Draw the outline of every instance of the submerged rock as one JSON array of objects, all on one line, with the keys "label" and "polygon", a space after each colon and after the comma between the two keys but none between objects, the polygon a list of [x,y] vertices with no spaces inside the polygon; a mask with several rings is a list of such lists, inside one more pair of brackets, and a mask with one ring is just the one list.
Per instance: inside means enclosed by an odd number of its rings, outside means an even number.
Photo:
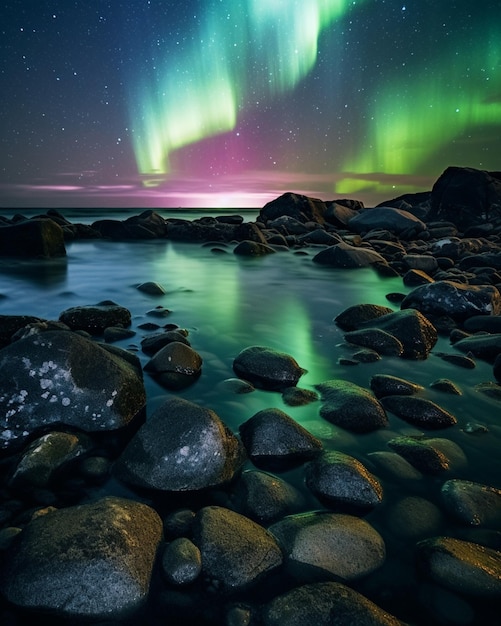
[{"label": "submerged rock", "polygon": [[351,515],[335,513],[316,512],[289,516],[269,527],[269,531],[276,537],[282,548],[286,559],[285,564],[288,570],[302,582],[335,577],[344,581],[356,580],[368,575],[383,565],[386,555],[385,544],[380,534],[366,521]]},{"label": "submerged rock", "polygon": [[163,386],[169,389],[176,390],[183,389],[192,384],[198,379],[201,374],[203,361],[201,356],[190,346],[180,341],[172,341],[156,352],[144,367],[144,371],[149,373]]},{"label": "submerged rock", "polygon": [[322,502],[334,507],[351,509],[366,510],[371,509],[381,503],[383,498],[383,489],[378,479],[370,473],[362,463],[353,457],[341,452],[325,452],[316,459],[308,463],[305,470],[306,485]]},{"label": "submerged rock", "polygon": [[356,330],[363,326],[364,323],[374,322],[381,317],[394,312],[391,308],[379,305],[371,304],[358,304],[347,308],[335,317],[334,320],[337,325],[344,330],[349,331]]},{"label": "submerged rock", "polygon": [[128,309],[111,301],[103,301],[95,305],[87,305],[74,307],[67,309],[60,314],[59,320],[73,330],[82,330],[87,332],[92,335],[99,335],[103,333],[105,328],[114,326],[126,328],[130,326],[131,322],[131,314]]},{"label": "submerged rock", "polygon": [[402,436],[391,439],[388,444],[391,448],[405,459],[419,471],[425,474],[437,474],[448,470],[452,467],[461,467],[466,463],[466,459],[461,449],[453,442],[446,439],[436,438],[425,439],[423,438]]},{"label": "submerged rock", "polygon": [[263,610],[263,626],[304,626],[309,623],[318,626],[332,626],[336,624],[350,626],[402,626],[402,622],[376,605],[361,594],[347,586],[336,582],[320,582],[300,586],[274,598]]},{"label": "submerged rock", "polygon": [[261,410],[245,422],[240,425],[239,431],[248,455],[255,464],[262,467],[275,466],[282,464],[294,464],[303,462],[318,454],[322,449],[322,442],[282,410],[275,408]]},{"label": "submerged rock", "polygon": [[434,402],[425,398],[412,396],[398,395],[391,395],[382,398],[380,400],[385,409],[393,413],[407,422],[425,429],[439,429],[449,427],[457,424],[457,418]]},{"label": "submerged rock", "polygon": [[29,522],[12,546],[7,557],[2,561],[0,587],[8,601],[24,609],[34,609],[66,618],[116,619],[135,611],[147,600],[156,553],[162,536],[162,522],[157,513],[147,505],[123,498],[107,497],[93,503],[60,509],[38,517]]},{"label": "submerged rock", "polygon": [[229,482],[240,468],[244,459],[243,451],[238,440],[214,412],[182,398],[172,398],[159,407],[133,437],[115,464],[114,473],[123,482],[136,486],[165,491],[182,492],[199,490]]},{"label": "submerged rock", "polygon": [[241,351],[234,360],[233,369],[236,375],[257,387],[269,390],[282,390],[288,387],[296,386],[300,378],[306,371],[300,367],[293,357],[285,353],[261,346],[251,346]]},{"label": "submerged rock", "polygon": [[320,410],[320,416],[337,426],[354,432],[365,433],[387,426],[388,422],[385,409],[370,391],[351,382],[342,380],[330,380],[314,386],[320,393],[323,404]]},{"label": "submerged rock", "polygon": [[240,514],[225,508],[216,506],[209,506],[201,509],[195,517],[193,532],[193,541],[201,553],[203,575],[212,582],[219,584],[224,592],[233,592],[250,587],[277,568],[281,566],[283,558],[281,550],[273,535],[255,522]]},{"label": "submerged rock", "polygon": [[498,527],[501,523],[501,490],[493,487],[466,480],[454,479],[444,482],[441,491],[442,501],[447,511],[459,521],[470,526],[487,526]]},{"label": "submerged rock", "polygon": [[380,374],[374,374],[370,380],[370,388],[378,399],[385,397],[383,396],[400,395],[412,395],[424,390],[423,386],[418,384],[392,375]]},{"label": "submerged rock", "polygon": [[449,537],[435,537],[421,541],[417,545],[417,558],[419,569],[428,577],[447,588],[460,593],[474,596],[491,597],[501,598],[501,552],[473,543]]}]

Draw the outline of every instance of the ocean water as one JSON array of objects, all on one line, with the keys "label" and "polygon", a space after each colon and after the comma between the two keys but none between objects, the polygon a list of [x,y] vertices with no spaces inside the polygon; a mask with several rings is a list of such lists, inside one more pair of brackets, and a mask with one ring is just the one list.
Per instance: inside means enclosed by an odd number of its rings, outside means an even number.
[{"label": "ocean water", "polygon": [[[464,468],[417,481],[385,481],[383,477],[384,503],[364,517],[381,533],[387,545],[387,562],[377,574],[356,584],[356,588],[403,619],[411,620],[409,595],[421,611],[428,601],[419,597],[431,593],[428,585],[417,580],[414,559],[415,542],[428,536],[409,536],[397,525],[396,508],[408,495],[424,498],[442,510],[441,522],[430,531],[432,536],[440,534],[463,538],[466,530],[445,515],[440,500],[440,487],[447,478],[462,478],[501,488],[501,407],[500,403],[481,394],[475,387],[480,383],[493,382],[492,366],[479,360],[474,370],[466,370],[441,360],[435,353],[455,351],[447,337],[441,337],[432,353],[424,362],[384,356],[377,362],[351,366],[340,364],[340,359],[354,354],[333,318],[353,304],[370,303],[399,308],[385,297],[391,292],[408,293],[400,278],[381,278],[372,269],[336,270],[317,265],[311,260],[318,250],[315,246],[297,251],[282,251],[260,258],[244,258],[233,254],[233,246],[191,244],[159,240],[140,242],[114,242],[102,240],[85,240],[67,244],[67,258],[48,260],[0,259],[0,314],[26,314],[54,320],[67,308],[110,300],[131,310],[133,337],[115,344],[135,352],[144,366],[150,358],[141,352],[140,341],[149,333],[138,327],[146,322],[175,324],[188,330],[191,345],[203,358],[202,374],[194,384],[176,393],[165,389],[145,373],[147,396],[147,415],[174,394],[214,410],[233,432],[260,409],[279,407],[322,440],[325,449],[339,450],[357,458],[373,470],[370,453],[389,450],[388,441],[397,435],[423,435],[448,438],[460,446],[468,461]],[[297,386],[313,390],[316,384],[332,379],[347,380],[367,388],[374,373],[392,374],[426,386],[426,396],[457,416],[458,425],[442,431],[422,432],[389,413],[389,427],[370,434],[357,435],[338,428],[319,417],[320,401],[299,408],[285,405],[279,393],[258,390],[241,396],[230,392],[224,381],[234,377],[232,362],[242,349],[256,344],[291,354],[306,371]],[[120,219],[139,212],[106,212],[60,211],[72,222],[90,223],[101,217]],[[449,378],[462,390],[461,397],[428,388],[438,378]],[[136,288],[143,282],[156,281],[167,291],[162,295],[149,295]],[[304,490],[301,468],[284,473],[282,477]],[[112,480],[102,492],[127,493]],[[193,218],[205,213],[175,212],[162,215]],[[159,306],[171,311],[162,319],[151,314]],[[470,433],[472,423],[487,427],[484,433]],[[253,220],[258,212],[246,212],[245,220]],[[435,622],[419,619],[416,624]]]}]

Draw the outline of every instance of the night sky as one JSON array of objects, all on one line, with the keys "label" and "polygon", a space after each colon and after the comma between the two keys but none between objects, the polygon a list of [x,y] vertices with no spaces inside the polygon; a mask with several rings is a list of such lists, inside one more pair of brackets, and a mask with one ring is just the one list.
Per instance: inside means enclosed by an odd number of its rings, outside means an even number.
[{"label": "night sky", "polygon": [[287,190],[325,199],[345,197],[363,200],[367,206],[409,192],[427,190],[449,164],[501,171],[501,10],[498,0],[399,0],[112,0],[67,0],[35,2],[6,0],[0,6],[0,207],[259,207]]}]

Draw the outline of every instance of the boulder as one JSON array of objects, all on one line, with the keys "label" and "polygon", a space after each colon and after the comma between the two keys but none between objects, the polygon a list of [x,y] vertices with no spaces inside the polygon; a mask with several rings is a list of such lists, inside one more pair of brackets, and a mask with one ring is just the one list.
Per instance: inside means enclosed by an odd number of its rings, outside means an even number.
[{"label": "boulder", "polygon": [[410,359],[426,359],[429,353],[435,345],[438,339],[438,334],[436,329],[426,317],[420,312],[414,309],[408,309],[390,313],[369,321],[362,323],[360,328],[379,328],[395,336],[401,343],[403,347],[402,357]]},{"label": "boulder", "polygon": [[335,268],[350,269],[365,267],[376,265],[388,265],[383,256],[369,248],[353,246],[345,242],[341,242],[324,249],[317,253],[312,259],[315,263]]},{"label": "boulder", "polygon": [[130,353],[127,360],[121,357],[121,352],[112,353],[95,342],[71,331],[59,330],[31,334],[0,350],[0,366],[2,373],[0,380],[0,449],[20,445],[32,434],[56,424],[74,427],[86,432],[100,432],[121,428],[130,423],[144,408],[146,396],[139,362],[132,364],[137,358]]},{"label": "boulder", "polygon": [[454,347],[469,356],[473,355],[475,357],[490,363],[494,364],[500,353],[501,355],[501,333],[497,333],[495,334],[481,334],[465,337],[454,343]]},{"label": "boulder", "polygon": [[346,331],[350,331],[358,329],[365,323],[375,322],[379,318],[385,315],[393,313],[393,309],[381,305],[371,304],[358,304],[347,308],[334,318],[335,323],[341,328]]},{"label": "boulder", "polygon": [[501,598],[501,552],[478,544],[449,537],[440,536],[423,540],[417,544],[416,551],[418,568],[426,577],[447,588],[463,595],[478,596],[486,598]]},{"label": "boulder", "polygon": [[90,305],[78,306],[67,309],[60,314],[59,320],[68,326],[71,330],[82,330],[92,335],[101,335],[107,327],[114,327],[114,326],[126,328],[130,326],[131,322],[131,314],[128,309],[111,301],[103,301],[95,305]]},{"label": "boulder", "polygon": [[247,381],[259,388],[270,390],[281,390],[288,387],[296,386],[300,378],[307,371],[300,367],[294,358],[287,354],[270,348],[259,346],[252,346],[242,350],[233,361],[233,370],[238,377]]},{"label": "boulder", "polygon": [[306,465],[305,471],[306,483],[308,487],[317,497],[322,502],[340,509],[344,507],[349,510],[370,510],[382,502],[383,496],[383,489],[377,478],[371,474],[363,464],[353,457],[341,452],[332,451],[323,453],[317,458]]},{"label": "boulder", "polygon": [[318,384],[314,386],[320,393],[323,404],[320,410],[321,417],[341,428],[359,433],[367,433],[387,426],[388,422],[384,408],[369,390],[349,381],[335,379]]},{"label": "boulder", "polygon": [[13,336],[28,325],[43,323],[41,319],[36,317],[24,315],[0,315],[0,349],[10,344]]},{"label": "boulder", "polygon": [[311,579],[332,579],[333,576],[342,581],[353,581],[364,577],[373,572],[383,565],[386,555],[385,544],[380,534],[365,520],[348,514],[321,512],[315,512],[289,516],[269,527],[270,533],[276,538],[283,550],[287,570],[304,582],[311,582]]},{"label": "boulder", "polygon": [[281,478],[259,470],[246,470],[241,475],[233,490],[233,504],[239,512],[263,525],[274,522],[285,516],[299,511],[301,507],[305,505],[305,500],[300,491]]},{"label": "boulder", "polygon": [[302,585],[276,597],[263,608],[263,626],[304,626],[311,623],[317,626],[332,626],[336,624],[349,626],[402,626],[402,622],[379,607],[360,593],[341,583],[327,581]]},{"label": "boulder", "polygon": [[413,382],[392,375],[382,374],[374,374],[370,380],[370,387],[377,398],[381,398],[385,396],[396,395],[412,395],[424,390],[423,386]]},{"label": "boulder", "polygon": [[208,506],[201,509],[196,516],[193,529],[193,542],[201,552],[203,576],[221,586],[222,590],[229,593],[249,588],[282,565],[282,552],[274,536],[260,525],[240,514],[225,508],[216,506]]},{"label": "boulder", "polygon": [[202,561],[200,551],[191,540],[185,537],[181,537],[175,539],[166,545],[162,555],[162,571],[167,582],[173,585],[186,585],[196,581],[202,570]]},{"label": "boulder", "polygon": [[242,256],[249,256],[253,257],[258,256],[262,256],[275,253],[275,250],[270,246],[264,243],[259,242],[255,241],[245,240],[237,244],[233,251],[235,255]]},{"label": "boulder", "polygon": [[399,436],[388,441],[388,446],[400,455],[421,473],[428,475],[435,475],[452,469],[463,468],[466,464],[466,458],[460,447],[452,441],[441,438],[431,438],[427,439],[421,437]]},{"label": "boulder", "polygon": [[215,412],[184,399],[174,397],[158,407],[133,437],[118,459],[114,467],[114,475],[125,483],[144,488],[173,492],[184,492],[201,490],[226,483],[232,480],[244,461],[244,455],[240,443]]},{"label": "boulder", "polygon": [[163,387],[173,390],[180,390],[192,384],[198,379],[201,374],[203,361],[201,356],[192,348],[183,342],[177,341],[173,341],[166,345],[153,355],[144,367],[144,371],[150,373]]},{"label": "boulder", "polygon": [[378,206],[380,207],[366,209],[361,211],[348,221],[348,228],[352,231],[358,233],[366,233],[374,229],[380,229],[387,230],[401,237],[406,238],[416,237],[421,233],[426,230],[426,224],[409,212],[398,208]]},{"label": "boulder", "polygon": [[472,226],[491,222],[501,216],[501,181],[498,176],[493,173],[472,168],[451,166],[446,169],[436,181],[433,186],[431,196],[431,208],[427,218],[431,220],[450,221],[463,231]]},{"label": "boulder", "polygon": [[498,527],[501,523],[501,490],[490,486],[466,480],[453,479],[445,482],[442,487],[441,492],[442,501],[447,511],[457,520],[469,526],[485,526]]},{"label": "boulder", "polygon": [[454,415],[444,409],[434,402],[425,398],[406,395],[390,395],[379,399],[385,409],[407,422],[415,426],[425,429],[437,429],[446,428],[457,424],[457,420]]},{"label": "boulder", "polygon": [[374,328],[350,331],[344,334],[344,337],[347,342],[376,351],[379,355],[396,356],[401,356],[404,350],[401,342],[391,334],[381,329]]},{"label": "boulder", "polygon": [[322,200],[294,193],[288,192],[264,205],[259,214],[258,220],[266,224],[283,216],[288,216],[302,223],[311,222],[316,222],[322,224],[325,222],[326,205]]},{"label": "boulder", "polygon": [[501,293],[492,285],[469,285],[447,280],[441,280],[419,286],[409,293],[401,303],[401,309],[415,308],[425,315],[442,316],[448,316],[457,321],[462,321],[472,316],[483,315],[497,315],[501,313]]},{"label": "boulder", "polygon": [[0,256],[10,256],[32,258],[49,258],[66,256],[64,232],[61,226],[51,219],[42,219],[34,218],[6,225],[0,224]]},{"label": "boulder", "polygon": [[190,347],[190,343],[187,337],[188,332],[181,329],[175,329],[177,330],[160,331],[147,336],[141,340],[141,350],[146,354],[152,356],[165,346],[173,342],[181,342]]},{"label": "boulder", "polygon": [[24,609],[34,609],[67,619],[115,619],[130,615],[140,608],[147,599],[156,553],[162,537],[162,522],[157,513],[147,505],[123,498],[107,497],[95,502],[53,511],[37,517],[28,523],[10,549],[8,556],[2,560],[0,583],[2,594],[9,602]]},{"label": "boulder", "polygon": [[322,449],[323,443],[282,410],[277,408],[268,408],[258,412],[248,420],[241,424],[239,428],[240,435],[248,455],[255,464],[261,467],[277,466],[283,464],[294,464],[303,462],[319,453]]}]

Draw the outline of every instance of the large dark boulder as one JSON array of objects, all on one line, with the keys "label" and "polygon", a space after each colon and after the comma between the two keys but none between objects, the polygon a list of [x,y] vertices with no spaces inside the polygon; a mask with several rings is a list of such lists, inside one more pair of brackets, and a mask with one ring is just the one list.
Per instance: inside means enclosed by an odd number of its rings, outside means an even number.
[{"label": "large dark boulder", "polygon": [[260,211],[258,219],[266,224],[282,216],[289,216],[302,223],[311,222],[325,223],[326,205],[322,200],[294,193],[288,192],[273,200],[266,204]]},{"label": "large dark boulder", "polygon": [[401,309],[407,309],[412,308],[418,310],[425,315],[432,315],[436,317],[447,316],[457,321],[463,321],[469,317],[477,315],[497,315],[501,313],[501,293],[492,285],[467,285],[453,281],[443,280],[421,285],[409,293],[401,303]]},{"label": "large dark boulder", "polygon": [[317,253],[312,260],[318,264],[336,268],[349,269],[365,267],[376,265],[387,265],[386,259],[377,252],[369,248],[353,246],[345,242],[341,242],[324,249]]},{"label": "large dark boulder", "polygon": [[437,180],[432,188],[431,203],[431,209],[427,217],[430,221],[435,220],[450,221],[463,231],[472,226],[491,222],[496,219],[501,217],[501,181],[498,174],[472,168],[451,166],[447,168]]},{"label": "large dark boulder", "polygon": [[125,427],[144,408],[146,397],[140,365],[119,356],[120,352],[112,353],[95,342],[73,332],[65,330],[51,330],[45,332],[29,334],[0,350],[0,368],[2,372],[0,379],[0,448],[9,448],[24,442],[31,434],[55,424],[70,426],[88,432],[101,432]]},{"label": "large dark boulder", "polygon": [[24,315],[0,315],[0,348],[1,348],[10,344],[13,336],[19,331],[28,325],[42,323],[41,319],[36,317]]},{"label": "large dark boulder", "polygon": [[53,220],[48,218],[33,219],[20,221],[12,224],[0,225],[0,256],[29,257],[33,258],[42,257],[46,258],[66,256],[66,252],[63,228]]},{"label": "large dark boulder", "polygon": [[354,232],[359,233],[365,233],[374,229],[380,229],[385,230],[405,238],[415,237],[422,233],[426,230],[426,224],[412,214],[404,210],[391,207],[380,207],[363,210],[349,220],[348,224],[348,228]]},{"label": "large dark boulder", "polygon": [[128,616],[135,612],[146,602],[157,551],[162,537],[162,522],[155,510],[144,504],[121,498],[108,497],[93,503],[52,511],[33,519],[24,529],[12,546],[7,557],[3,558],[0,585],[4,597],[18,607],[40,611],[68,619],[110,619]]},{"label": "large dark boulder", "polygon": [[131,314],[128,309],[111,301],[103,301],[95,305],[85,305],[72,307],[60,313],[59,320],[73,330],[82,330],[93,335],[101,335],[107,327],[129,327],[131,323]]},{"label": "large dark boulder", "polygon": [[300,367],[294,358],[289,355],[270,348],[259,346],[252,346],[242,350],[233,361],[233,370],[238,377],[251,383],[257,387],[269,390],[282,390],[288,387],[296,386],[300,378],[306,371]]},{"label": "large dark boulder", "polygon": [[207,506],[198,511],[194,524],[193,541],[201,553],[203,574],[218,584],[225,592],[233,592],[250,587],[281,565],[283,559],[281,550],[274,536],[257,523],[244,516],[223,507]]},{"label": "large dark boulder", "polygon": [[145,488],[174,492],[184,492],[197,491],[229,482],[240,468],[245,457],[240,443],[215,412],[181,398],[171,398],[158,408],[141,427],[129,443],[115,464],[114,473],[122,482]]}]

